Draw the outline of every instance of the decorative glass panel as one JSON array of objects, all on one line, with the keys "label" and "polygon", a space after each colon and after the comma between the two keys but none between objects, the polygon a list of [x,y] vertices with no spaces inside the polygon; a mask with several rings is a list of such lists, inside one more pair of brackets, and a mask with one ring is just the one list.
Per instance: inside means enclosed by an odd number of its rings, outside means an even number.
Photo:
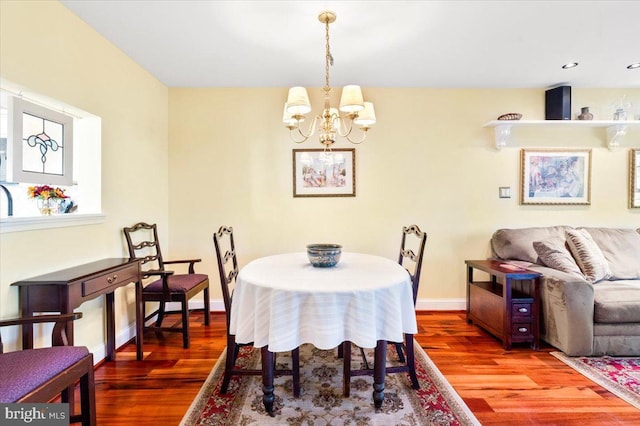
[{"label": "decorative glass panel", "polygon": [[22,169],[26,172],[40,173],[61,175],[64,173],[63,154],[64,143],[63,134],[63,125],[55,122],[26,113],[23,113],[23,158]]},{"label": "decorative glass panel", "polygon": [[15,182],[57,185],[72,185],[73,181],[73,118],[69,116],[23,100],[19,98],[14,98],[12,105],[10,136],[12,151],[12,167],[8,171],[7,178]]}]

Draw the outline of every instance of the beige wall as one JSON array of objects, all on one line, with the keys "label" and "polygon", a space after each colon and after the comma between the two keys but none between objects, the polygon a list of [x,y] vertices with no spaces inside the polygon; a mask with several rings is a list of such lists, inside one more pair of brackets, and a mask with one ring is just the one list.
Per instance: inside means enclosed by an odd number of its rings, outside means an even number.
[{"label": "beige wall", "polygon": [[[627,209],[628,148],[640,146],[639,131],[630,132],[625,146],[611,153],[605,148],[604,129],[518,129],[518,142],[497,153],[493,147],[492,131],[481,126],[504,112],[519,111],[528,119],[544,118],[544,90],[474,90],[365,88],[366,96],[375,102],[379,121],[364,144],[357,147],[357,196],[353,198],[292,198],[292,149],[296,147],[280,123],[286,88],[252,89],[167,89],[57,2],[1,2],[0,7],[0,76],[102,117],[102,193],[105,224],[0,235],[0,318],[17,315],[18,293],[9,284],[20,279],[104,257],[125,255],[120,229],[141,219],[158,223],[163,231],[165,257],[202,257],[200,271],[210,274],[214,299],[220,298],[211,235],[222,223],[235,226],[240,264],[264,255],[301,250],[311,241],[341,242],[346,250],[367,252],[395,259],[402,225],[416,223],[429,233],[420,296],[430,306],[447,307],[446,301],[460,302],[464,296],[464,259],[486,257],[490,234],[499,227],[565,224],[638,227],[638,211]],[[523,147],[576,147],[593,149],[592,206],[519,206],[519,150]],[[76,341],[93,349],[104,344],[102,298],[81,306],[85,317],[76,324]],[[640,106],[640,90],[573,89],[574,110],[589,104],[597,118],[605,118],[606,106],[624,93]],[[117,333],[123,336],[133,320],[131,286],[117,293]],[[512,199],[498,199],[498,186],[511,186]],[[313,105],[319,105],[319,89],[311,93]],[[299,147],[319,147],[312,140]]]},{"label": "beige wall", "polygon": [[[104,224],[1,234],[0,239],[0,317],[6,318],[18,315],[18,291],[11,283],[21,279],[107,257],[121,257],[126,253],[120,229],[141,219],[158,222],[163,229],[168,227],[167,115],[168,111],[168,89],[98,34],[58,2],[46,1],[2,2],[0,6],[0,74],[3,78],[36,92],[87,111],[102,118],[102,205],[106,220]],[[99,352],[104,342],[103,297],[81,305],[84,318],[76,322],[76,341]],[[135,296],[131,285],[116,293],[117,334],[127,330],[134,317],[132,301]],[[3,336],[9,347],[14,346],[9,330],[4,329]]]},{"label": "beige wall", "polygon": [[[464,260],[488,256],[488,240],[496,228],[561,224],[637,227],[640,211],[627,209],[628,147],[640,147],[640,128],[629,132],[625,146],[612,152],[606,148],[605,129],[513,129],[517,141],[501,151],[494,149],[492,130],[481,126],[504,112],[522,112],[525,119],[544,119],[544,89],[510,90],[393,89],[365,88],[365,95],[375,102],[378,122],[364,143],[356,147],[356,198],[292,198],[292,148],[319,148],[318,138],[296,147],[280,122],[287,89],[170,89],[169,105],[170,223],[172,248],[203,257],[205,271],[217,278],[210,235],[222,224],[234,225],[240,264],[258,257],[281,252],[300,251],[310,242],[338,242],[348,251],[360,251],[395,258],[399,243],[401,225],[415,223],[429,233],[419,296],[428,307],[446,307],[451,298],[461,303],[465,295]],[[592,204],[588,206],[519,206],[520,148],[592,148]],[[583,105],[591,106],[598,119],[607,119],[608,106],[624,93],[640,106],[640,90],[573,90],[573,103],[576,114]],[[498,186],[511,186],[512,199],[498,199]],[[320,89],[309,91],[314,105],[320,104]]]}]

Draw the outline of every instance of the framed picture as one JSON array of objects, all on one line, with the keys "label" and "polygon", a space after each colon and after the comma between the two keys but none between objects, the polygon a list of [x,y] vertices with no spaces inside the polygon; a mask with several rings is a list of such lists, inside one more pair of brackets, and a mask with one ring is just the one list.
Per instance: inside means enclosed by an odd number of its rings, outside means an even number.
[{"label": "framed picture", "polygon": [[355,196],[355,149],[334,149],[330,150],[318,149],[293,149],[293,197],[338,197]]},{"label": "framed picture", "polygon": [[640,208],[640,149],[630,149],[629,176],[629,208]]},{"label": "framed picture", "polygon": [[521,154],[521,204],[526,205],[590,205],[591,150],[534,150],[522,149]]}]

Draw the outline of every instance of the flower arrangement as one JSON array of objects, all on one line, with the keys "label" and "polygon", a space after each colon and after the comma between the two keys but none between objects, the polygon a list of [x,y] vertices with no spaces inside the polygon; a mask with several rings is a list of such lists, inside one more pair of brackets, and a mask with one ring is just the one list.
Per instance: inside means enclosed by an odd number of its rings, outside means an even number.
[{"label": "flower arrangement", "polygon": [[28,187],[27,193],[29,198],[46,200],[51,199],[53,200],[70,198],[65,194],[65,190],[58,187],[54,188],[48,185],[43,185],[39,186],[34,186]]}]

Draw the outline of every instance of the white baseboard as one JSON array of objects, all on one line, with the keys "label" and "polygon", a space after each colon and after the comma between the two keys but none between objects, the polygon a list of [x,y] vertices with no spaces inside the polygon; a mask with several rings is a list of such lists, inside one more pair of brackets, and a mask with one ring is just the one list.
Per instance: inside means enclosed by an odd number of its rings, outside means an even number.
[{"label": "white baseboard", "polygon": [[[466,298],[452,298],[448,299],[418,299],[416,305],[416,310],[421,311],[455,311],[466,310]],[[135,337],[136,333],[135,328],[135,324],[131,324],[130,326],[120,331],[116,336],[116,348],[120,347]],[[103,360],[106,356],[106,343],[90,349],[94,356],[94,363]],[[224,302],[220,299],[210,300],[210,310],[213,312],[224,312]],[[190,309],[204,309],[204,302],[199,299],[194,301],[190,301],[189,305]],[[167,310],[180,310],[180,303],[169,303],[166,307]]]}]

